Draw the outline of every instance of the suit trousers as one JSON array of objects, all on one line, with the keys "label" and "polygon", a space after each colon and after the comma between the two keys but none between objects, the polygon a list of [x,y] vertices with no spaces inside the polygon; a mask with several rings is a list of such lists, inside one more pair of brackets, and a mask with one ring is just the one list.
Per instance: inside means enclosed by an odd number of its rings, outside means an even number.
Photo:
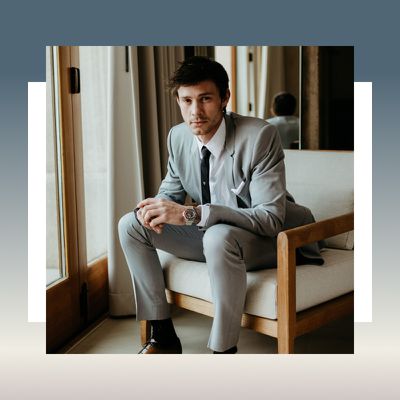
[{"label": "suit trousers", "polygon": [[260,236],[240,228],[222,223],[214,225],[204,231],[195,226],[189,226],[165,225],[162,234],[158,234],[143,227],[137,219],[135,213],[131,212],[121,218],[118,227],[120,240],[130,271],[134,286],[137,306],[137,320],[150,320],[165,319],[170,317],[170,308],[165,295],[165,284],[162,269],[156,249],[160,249],[185,259],[206,262],[210,280],[214,312],[214,318],[208,344],[209,349],[222,352],[234,346],[238,343],[241,324],[241,318],[244,308],[247,287],[246,278],[246,271],[276,267],[276,238]]}]

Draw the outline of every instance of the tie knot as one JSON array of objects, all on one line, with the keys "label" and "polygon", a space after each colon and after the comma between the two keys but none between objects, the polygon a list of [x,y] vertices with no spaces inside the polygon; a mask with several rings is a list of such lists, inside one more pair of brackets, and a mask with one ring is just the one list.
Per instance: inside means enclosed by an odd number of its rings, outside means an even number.
[{"label": "tie knot", "polygon": [[211,153],[206,146],[203,146],[201,150],[202,156],[202,157],[207,159],[209,158]]}]

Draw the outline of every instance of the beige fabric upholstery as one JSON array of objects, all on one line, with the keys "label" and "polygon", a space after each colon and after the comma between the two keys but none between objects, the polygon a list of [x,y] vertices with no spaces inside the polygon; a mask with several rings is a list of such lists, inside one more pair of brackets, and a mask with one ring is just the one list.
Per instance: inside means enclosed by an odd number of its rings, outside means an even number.
[{"label": "beige fabric upholstery", "polygon": [[[285,150],[286,179],[287,189],[294,197],[296,202],[310,208],[317,221],[348,213],[354,211],[353,168],[353,152],[348,152],[293,150]],[[354,246],[354,236],[353,231],[348,233],[343,234],[330,238],[325,241],[328,247],[351,250]]]},{"label": "beige fabric upholstery", "polygon": [[[333,249],[328,249],[322,252],[325,262],[324,267],[311,265],[298,266],[296,270],[297,290],[296,297],[297,311],[303,310],[352,291],[354,285],[353,252],[349,251]],[[170,290],[212,302],[211,301],[211,291],[206,263],[183,260],[165,252],[158,250],[164,270],[166,286]],[[245,308],[245,313],[272,319],[277,319],[277,294],[276,269],[269,269],[247,273],[247,294]]]}]

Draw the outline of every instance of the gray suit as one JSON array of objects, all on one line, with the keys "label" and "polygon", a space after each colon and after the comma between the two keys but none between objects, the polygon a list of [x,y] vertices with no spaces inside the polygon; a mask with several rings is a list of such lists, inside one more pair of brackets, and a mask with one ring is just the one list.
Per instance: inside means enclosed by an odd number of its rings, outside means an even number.
[{"label": "gray suit", "polygon": [[[166,225],[161,235],[143,228],[133,213],[126,214],[119,223],[120,240],[134,281],[137,304],[137,318],[150,320],[169,318],[169,309],[164,292],[165,287],[160,263],[155,249],[159,248],[184,258],[207,262],[212,290],[215,316],[208,346],[217,351],[224,351],[237,344],[246,292],[246,271],[276,266],[276,236],[282,230],[313,222],[314,218],[308,209],[295,203],[285,186],[284,155],[276,128],[263,120],[230,113],[225,116],[226,125],[225,162],[225,176],[231,189],[241,189],[229,193],[237,202],[238,208],[215,204],[210,204],[210,215],[204,227]],[[187,194],[197,203],[201,204],[200,163],[198,148],[190,128],[184,123],[171,129],[168,139],[169,162],[167,174],[160,187],[157,197],[171,200],[183,204]],[[301,249],[298,253],[300,260],[317,264],[323,264],[317,244],[312,244]]]}]

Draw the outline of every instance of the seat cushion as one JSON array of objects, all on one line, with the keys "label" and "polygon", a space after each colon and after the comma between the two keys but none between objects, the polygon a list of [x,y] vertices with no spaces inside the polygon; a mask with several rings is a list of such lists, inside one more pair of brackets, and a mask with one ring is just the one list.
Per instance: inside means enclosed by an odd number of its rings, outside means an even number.
[{"label": "seat cushion", "polygon": [[[326,249],[321,253],[325,261],[324,267],[309,265],[298,266],[296,273],[297,292],[296,297],[296,310],[301,311],[344,294],[351,292],[354,287],[353,251],[333,249]],[[211,291],[206,263],[181,259],[163,251],[157,249],[163,269],[166,287],[173,291],[212,302]],[[271,319],[277,319],[277,292],[276,269],[266,269],[247,273],[247,294],[244,312],[250,314]]]}]

